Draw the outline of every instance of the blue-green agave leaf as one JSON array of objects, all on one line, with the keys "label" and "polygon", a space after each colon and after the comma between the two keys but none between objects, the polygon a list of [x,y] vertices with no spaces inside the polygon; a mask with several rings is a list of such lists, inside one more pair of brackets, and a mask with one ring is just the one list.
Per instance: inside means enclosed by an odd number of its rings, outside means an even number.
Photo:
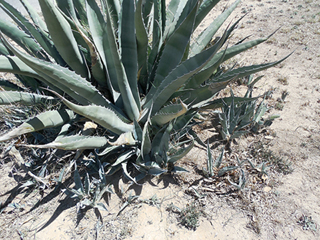
[{"label": "blue-green agave leaf", "polygon": [[237,104],[248,102],[250,102],[258,98],[253,98],[235,97],[227,97],[225,98],[216,99],[207,103],[202,106],[201,106],[200,110],[202,110],[215,109],[220,108],[224,106],[224,104],[231,104],[233,98],[235,100],[233,101]]},{"label": "blue-green agave leaf", "polygon": [[263,70],[267,69],[276,65],[280,63],[289,57],[292,53],[291,53],[279,61],[277,61],[263,64],[247,66],[238,68],[239,69],[232,70],[221,75],[221,76],[214,78],[214,82],[222,82],[227,81],[235,77],[240,78],[250,75]]},{"label": "blue-green agave leaf", "polygon": [[147,101],[151,100],[150,99],[156,91],[159,86],[172,70],[176,68],[181,61],[185,52],[185,50],[190,40],[190,37],[192,33],[193,28],[189,26],[193,26],[196,13],[197,9],[196,5],[192,11],[185,20],[166,42],[162,55],[159,62],[154,80],[152,87],[149,92],[147,97]]},{"label": "blue-green agave leaf", "polygon": [[238,0],[234,3],[226,10],[215,19],[201,34],[197,37],[195,41],[192,45],[190,49],[191,55],[189,56],[194,56],[200,52],[209,44],[212,39],[214,35],[219,29],[221,26],[230,15],[237,6],[239,4],[240,0]]},{"label": "blue-green agave leaf", "polygon": [[111,166],[114,167],[128,161],[130,157],[132,157],[135,153],[133,149],[130,149],[130,150],[123,153],[119,155],[119,157],[117,159]]},{"label": "blue-green agave leaf", "polygon": [[7,21],[1,20],[0,18],[0,30],[1,32],[9,37],[27,52],[40,58],[45,59],[46,59],[46,57],[43,52],[41,47],[37,44],[31,36],[18,29],[16,26]]},{"label": "blue-green agave leaf", "polygon": [[148,41],[148,37],[143,18],[142,13],[142,1],[144,0],[138,0],[135,13],[135,22],[136,36],[137,46],[138,66],[138,81],[142,82],[145,88],[145,80],[147,77],[147,61]]},{"label": "blue-green agave leaf", "polygon": [[195,29],[198,26],[211,10],[220,0],[204,0],[202,4],[201,4],[197,13],[197,16],[195,22]]},{"label": "blue-green agave leaf", "polygon": [[62,137],[50,143],[42,145],[24,145],[28,147],[41,148],[54,148],[66,150],[77,150],[92,149],[101,148],[105,146],[108,143],[107,138],[103,137],[93,136],[94,137],[88,136],[74,135],[76,136],[72,136]]},{"label": "blue-green agave leaf", "polygon": [[173,155],[169,155],[168,162],[169,163],[174,163],[178,161],[180,159],[188,154],[193,147],[194,145],[194,141],[192,138],[191,144],[190,142],[189,146],[178,149]]},{"label": "blue-green agave leaf", "polygon": [[[163,80],[161,84],[157,89],[152,99],[153,105],[153,113],[157,112],[170,98],[174,92],[176,92],[193,74],[197,72],[205,66],[210,60],[214,55],[216,49],[210,48],[206,50],[183,62],[177,67]],[[146,104],[147,108],[150,103],[151,102],[147,102]],[[148,94],[146,98],[148,99]]]},{"label": "blue-green agave leaf", "polygon": [[38,28],[42,30],[40,31],[48,32],[47,26],[46,25],[42,18],[40,16],[30,3],[26,0],[20,0],[20,1],[26,10],[28,14],[32,20],[35,25],[35,26],[40,27]]},{"label": "blue-green agave leaf", "polygon": [[40,7],[48,28],[50,35],[55,46],[60,54],[66,62],[76,73],[80,74],[83,78],[88,78],[89,74],[84,58],[81,53],[78,46],[77,42],[74,37],[71,27],[67,21],[56,7],[51,0],[39,0]]},{"label": "blue-green agave leaf", "polygon": [[0,34],[2,40],[11,51],[21,60],[39,74],[39,75],[52,84],[57,86],[55,83],[55,81],[62,85],[61,90],[69,89],[74,92],[85,98],[90,102],[99,105],[108,105],[108,100],[101,95],[98,90],[82,77],[68,69],[56,64],[47,62],[28,55],[20,51],[15,48],[5,39],[1,33]]},{"label": "blue-green agave leaf", "polygon": [[142,134],[142,138],[141,149],[142,153],[141,155],[144,160],[145,158],[145,156],[150,153],[150,152],[152,148],[152,144],[150,138],[149,129],[149,121],[145,123]]},{"label": "blue-green agave leaf", "polygon": [[1,136],[0,137],[0,142],[9,140],[11,139],[27,133],[35,132],[46,128],[56,127],[66,123],[75,118],[75,115],[73,111],[67,110],[55,110],[53,111],[48,111],[40,114],[28,120],[18,127]]},{"label": "blue-green agave leaf", "polygon": [[188,106],[182,102],[179,103],[181,104],[174,104],[168,105],[159,110],[151,119],[152,124],[156,124],[160,126],[162,126],[167,123],[176,118],[184,114],[188,111]]},{"label": "blue-green agave leaf", "polygon": [[32,105],[40,103],[44,103],[47,101],[55,99],[53,97],[37,94],[30,93],[26,92],[12,91],[0,91],[0,105],[9,105],[17,103],[20,103],[24,105]]},{"label": "blue-green agave leaf", "polygon": [[[5,8],[4,8],[9,15],[9,13],[11,14],[11,18],[21,27],[23,26],[25,30],[25,31],[29,32],[32,36],[40,45],[46,52],[52,56],[56,56],[54,55],[57,54],[56,49],[50,44],[49,39],[45,36],[41,30],[32,24],[18,11],[4,0],[0,0],[0,4],[1,2]],[[41,55],[40,57],[45,57],[45,55]]]},{"label": "blue-green agave leaf", "polygon": [[105,106],[105,107],[101,106],[91,105],[83,106],[75,104],[69,101],[60,95],[55,93],[63,102],[66,106],[75,112],[97,123],[103,127],[119,135],[123,133],[130,132],[134,131],[134,125],[128,123],[129,121],[118,112],[114,109],[112,105]]},{"label": "blue-green agave leaf", "polygon": [[121,42],[121,60],[123,64],[128,81],[132,94],[137,105],[140,111],[140,98],[138,88],[137,76],[138,70],[137,42],[136,36],[135,25],[135,6],[134,1],[130,0],[122,0],[122,18],[120,28],[121,26],[121,34],[120,38]]}]

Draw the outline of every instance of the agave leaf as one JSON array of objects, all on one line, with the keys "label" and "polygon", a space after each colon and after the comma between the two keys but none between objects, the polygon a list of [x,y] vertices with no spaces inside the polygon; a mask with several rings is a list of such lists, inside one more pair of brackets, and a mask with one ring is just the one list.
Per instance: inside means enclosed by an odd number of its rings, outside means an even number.
[{"label": "agave leaf", "polygon": [[232,70],[216,78],[214,78],[214,81],[218,81],[218,82],[222,81],[226,81],[235,77],[240,78],[250,75],[263,70],[267,69],[276,65],[280,63],[289,57],[292,53],[291,53],[279,61],[274,62],[257,65],[253,65],[239,68],[234,70]]},{"label": "agave leaf", "polygon": [[120,61],[119,69],[118,73],[119,75],[118,82],[122,99],[123,99],[125,112],[132,121],[137,120],[138,120],[140,116],[140,111],[139,109],[140,101],[138,105],[135,101],[133,92],[137,91],[135,90],[137,89],[131,89],[126,75],[124,67]]},{"label": "agave leaf", "polygon": [[136,144],[136,140],[134,139],[132,134],[134,133],[131,132],[125,132],[127,133],[122,133],[117,139],[115,142],[111,142],[109,141],[108,143],[113,146],[130,145],[134,145]]},{"label": "agave leaf", "polygon": [[70,18],[76,20],[76,21],[78,20],[77,17],[74,5],[73,0],[56,0],[57,4],[57,5],[62,12]]},{"label": "agave leaf", "polygon": [[[91,60],[91,68],[92,74],[95,80],[102,86],[107,86],[107,82],[106,80],[107,78],[105,68],[99,53],[98,52],[94,44],[80,28],[77,28],[77,29],[79,33],[82,37],[89,49]],[[78,27],[78,25],[75,26]]]},{"label": "agave leaf", "polygon": [[221,47],[227,36],[227,31],[225,31],[225,34],[221,37],[219,41],[210,48],[216,48],[215,56],[212,57],[216,59],[216,55],[219,55],[220,57],[218,60],[209,67],[205,66],[206,69],[203,70],[196,73],[190,78],[186,84],[185,83],[184,89],[195,88],[199,88],[199,86],[212,77],[212,75],[216,73],[217,70],[220,65],[224,60],[225,56],[225,54],[228,48],[221,54],[216,54],[216,53]]},{"label": "agave leaf", "polygon": [[[88,28],[89,27],[85,28],[82,24],[78,19],[79,18],[69,17],[70,14],[66,15],[61,9],[57,7],[57,9],[67,21],[72,31],[74,38],[76,41],[78,45],[80,50],[81,50],[81,54],[83,54],[86,60],[90,62],[90,58],[88,58],[88,52],[89,50],[87,45],[83,38],[81,34],[79,34],[78,29],[81,29],[82,32],[86,34],[87,37],[91,36],[90,35],[87,30]],[[67,0],[70,1],[72,0]]]},{"label": "agave leaf", "polygon": [[214,175],[213,170],[213,159],[212,154],[210,149],[209,140],[207,143],[207,170],[210,177],[212,177]]},{"label": "agave leaf", "polygon": [[[180,15],[183,8],[181,7],[184,6],[185,6],[186,2],[185,0],[183,1],[175,0],[171,0],[169,4],[168,5],[166,16],[166,27],[168,28],[171,23],[175,20],[173,19],[177,19],[177,14],[179,17],[179,6],[180,8]],[[167,29],[166,30],[167,32]]]},{"label": "agave leaf", "polygon": [[226,115],[224,112],[218,115],[219,117],[220,122],[221,126],[220,132],[223,140],[229,140],[230,136],[229,129],[228,120]]},{"label": "agave leaf", "polygon": [[75,190],[82,193],[83,195],[85,191],[84,190],[84,189],[80,176],[79,172],[77,168],[77,165],[75,164],[74,178],[75,184]]},{"label": "agave leaf", "polygon": [[48,31],[47,27],[45,23],[42,19],[37,12],[27,0],[20,0],[20,1],[27,11],[34,24],[42,30],[42,31],[47,32],[49,32]]},{"label": "agave leaf", "polygon": [[122,167],[119,163],[118,165],[111,168],[106,175],[107,176],[111,176],[120,170]]},{"label": "agave leaf", "polygon": [[74,7],[76,8],[76,12],[77,12],[80,19],[83,25],[88,26],[88,23],[86,15],[86,7],[85,0],[73,0]]},{"label": "agave leaf", "polygon": [[75,114],[72,111],[68,110],[56,110],[52,111],[48,111],[40,114],[28,120],[18,127],[1,136],[0,137],[0,142],[9,140],[16,137],[24,134],[33,132],[41,130],[46,128],[55,127],[63,124],[75,118]]},{"label": "agave leaf", "polygon": [[73,103],[64,98],[60,94],[55,93],[63,102],[65,105],[80,115],[84,116],[93,121],[97,123],[103,127],[119,135],[123,133],[133,131],[135,127],[131,124],[128,124],[129,121],[119,113],[110,105],[105,107],[92,105],[85,106],[81,106]]},{"label": "agave leaf", "polygon": [[224,175],[226,173],[230,171],[236,170],[236,169],[240,167],[238,166],[227,166],[225,167],[224,167],[218,171],[218,175],[216,176],[220,177]]},{"label": "agave leaf", "polygon": [[2,40],[11,51],[21,60],[44,78],[53,85],[57,85],[53,80],[64,86],[61,90],[66,91],[65,87],[66,88],[77,93],[81,96],[85,97],[89,102],[99,105],[104,105],[108,104],[108,100],[101,95],[98,90],[83,78],[75,73],[66,68],[60,66],[56,64],[47,62],[30,56],[20,51],[15,48],[5,39],[1,33],[0,34]]},{"label": "agave leaf", "polygon": [[84,196],[83,196],[82,192],[78,191],[74,189],[70,189],[66,188],[68,189],[63,189],[63,192],[68,196],[71,198],[74,198],[72,199],[76,198],[80,200],[83,199]]},{"label": "agave leaf", "polygon": [[223,55],[225,55],[223,59],[223,61],[226,61],[231,58],[241,53],[268,40],[272,34],[271,35],[265,38],[258,39],[242,43],[238,44],[228,48],[227,49],[216,54],[203,69],[202,71],[203,71],[211,67],[211,66],[216,64]]},{"label": "agave leaf", "polygon": [[155,176],[161,175],[162,174],[166,172],[167,172],[167,170],[157,167],[150,167],[148,170],[148,174]]},{"label": "agave leaf", "polygon": [[202,4],[201,4],[197,13],[197,16],[195,22],[195,29],[198,26],[211,10],[220,0],[204,0]]},{"label": "agave leaf", "polygon": [[[139,108],[135,100],[133,91],[137,91],[135,89],[131,89],[124,67],[120,59],[119,52],[118,54],[117,44],[114,31],[111,23],[109,10],[107,7],[106,12],[107,18],[106,20],[104,36],[103,43],[107,65],[107,69],[109,73],[110,79],[112,81],[117,81],[112,83],[112,87],[116,90],[119,89],[124,102],[125,102],[124,106],[126,113],[131,120],[138,120],[140,113]],[[99,50],[98,48],[99,53],[101,54]]]},{"label": "agave leaf", "polygon": [[186,113],[188,109],[187,105],[182,102],[179,103],[181,104],[172,104],[164,107],[157,113],[153,116],[151,120],[152,124],[156,124],[160,126],[161,126],[178,117]]},{"label": "agave leaf", "polygon": [[70,123],[65,123],[67,124],[64,124],[61,128],[59,133],[55,140],[59,140],[59,138],[61,138],[66,137],[69,132],[69,127],[70,129],[71,125]]},{"label": "agave leaf", "polygon": [[126,162],[122,162],[124,163],[121,163],[123,171],[125,177],[133,182],[138,185],[142,185],[138,183],[137,183],[136,179],[132,177],[129,173],[127,169],[127,165],[128,163]]},{"label": "agave leaf", "polygon": [[189,134],[194,138],[195,142],[196,142],[201,146],[206,147],[206,145],[200,138],[196,132],[192,129],[191,128],[188,132],[188,134]]},{"label": "agave leaf", "polygon": [[265,76],[263,75],[260,76],[256,78],[256,79],[252,81],[248,81],[248,86],[249,88],[253,88],[256,83]]},{"label": "agave leaf", "polygon": [[[177,30],[184,21],[188,18],[191,13],[192,15],[192,11],[196,8],[196,11],[198,11],[198,9],[202,1],[203,0],[188,0],[185,5],[184,4],[183,10],[179,16],[178,19],[177,23],[175,27],[175,30]],[[195,30],[194,25],[193,23],[193,31]]]},{"label": "agave leaf", "polygon": [[157,42],[162,42],[162,38],[164,30],[165,24],[165,1],[161,0],[153,0],[153,20],[152,39],[152,47],[155,47],[157,44]]},{"label": "agave leaf", "polygon": [[191,143],[189,144],[190,145],[184,148],[180,148],[175,154],[169,156],[168,163],[174,163],[176,162],[183,157],[186,156],[193,147],[194,145],[194,140],[192,139]]},{"label": "agave leaf", "polygon": [[176,173],[185,172],[189,172],[189,171],[183,168],[178,166],[174,166],[172,170],[171,171],[171,172]]},{"label": "agave leaf", "polygon": [[[221,14],[200,34],[192,45],[190,51],[191,51],[191,55],[189,56],[193,56],[197,54],[203,50],[210,42],[215,33],[216,33],[221,26],[226,20],[237,6],[239,4],[240,0],[235,1],[230,7]],[[198,17],[200,15],[197,15],[197,19]]]},{"label": "agave leaf", "polygon": [[214,82],[196,89],[186,90],[187,91],[182,91],[181,98],[186,104],[190,104],[191,108],[199,108],[201,107],[209,101],[210,101],[212,97],[216,95],[219,91],[225,88],[233,79],[222,82]]},{"label": "agave leaf", "polygon": [[0,39],[0,55],[2,55],[9,56],[13,54],[5,47],[5,46],[1,41]]},{"label": "agave leaf", "polygon": [[[53,56],[57,53],[54,53],[55,49],[52,45],[50,45],[48,40],[46,38],[42,33],[41,31],[40,31],[25,18],[22,14],[9,4],[3,0],[0,0],[0,4],[1,2],[5,8],[6,12],[11,14],[12,16],[11,18],[18,24],[22,27],[23,26],[34,38],[40,45],[44,50],[52,56]],[[42,59],[44,55],[41,55]]]},{"label": "agave leaf", "polygon": [[135,17],[135,21],[136,37],[137,45],[138,65],[139,75],[138,80],[142,83],[145,88],[146,84],[145,82],[144,82],[147,77],[147,58],[148,42],[148,38],[146,29],[143,21],[142,10],[142,1],[144,0],[138,0],[136,8]]},{"label": "agave leaf", "polygon": [[39,79],[40,77],[35,71],[18,58],[19,57],[13,56],[0,56],[0,71],[3,72],[9,72],[15,74],[23,75],[28,76]]},{"label": "agave leaf", "polygon": [[158,164],[166,163],[167,161],[167,152],[169,148],[170,134],[173,128],[173,127],[172,123],[170,123],[166,126],[165,126],[161,129],[158,132],[155,136],[152,142],[151,155],[152,156],[156,159]]},{"label": "agave leaf", "polygon": [[[15,56],[0,56],[0,72],[8,72],[16,74],[18,74],[22,84],[35,90],[37,90],[39,86],[39,82],[36,81],[36,79],[40,80],[42,82],[46,85],[51,87],[57,91],[60,92],[62,91],[58,89],[48,82],[36,72],[17,57]],[[75,95],[75,93],[71,93],[71,94]],[[68,91],[67,89],[66,92]]]},{"label": "agave leaf", "polygon": [[121,60],[123,64],[130,88],[135,101],[140,110],[140,99],[138,89],[137,81],[138,65],[137,46],[137,42],[135,28],[135,6],[134,1],[130,0],[123,0],[122,5],[122,15],[120,24],[121,30],[121,34],[120,38],[121,42]]},{"label": "agave leaf", "polygon": [[90,181],[88,173],[86,171],[86,175],[84,181],[84,193],[87,195],[91,194],[90,193],[90,189],[91,191],[90,186]]},{"label": "agave leaf", "polygon": [[[86,6],[88,22],[93,41],[98,52],[101,57],[101,61],[103,62],[105,66],[107,66],[106,57],[104,46],[104,39],[106,36],[106,29],[102,26],[105,24],[103,16],[98,6],[95,1],[86,1]],[[118,89],[116,82],[113,83],[113,88]],[[111,78],[111,82],[112,80],[112,76],[110,76]]]},{"label": "agave leaf", "polygon": [[187,3],[187,0],[171,0],[168,6],[166,17],[166,26],[164,34],[165,39],[169,37],[173,33],[177,26],[177,23]]},{"label": "agave leaf", "polygon": [[[152,97],[153,107],[153,113],[157,112],[167,101],[175,91],[177,91],[192,75],[197,72],[204,67],[213,56],[215,52],[215,48],[210,48],[206,50],[187,60],[182,63],[176,68],[163,80],[161,84],[157,89],[154,95],[149,95],[150,91],[146,96],[147,100]],[[151,103],[147,101],[146,108]]]},{"label": "agave leaf", "polygon": [[53,97],[37,94],[30,93],[26,92],[10,91],[0,91],[0,105],[8,105],[16,103],[20,103],[24,105],[32,105],[40,103],[44,103],[47,101],[55,99]]},{"label": "agave leaf", "polygon": [[221,152],[219,156],[216,160],[214,164],[215,169],[216,168],[219,168],[222,162],[222,161],[224,154],[225,149],[223,146],[221,149]]},{"label": "agave leaf", "polygon": [[131,149],[119,155],[119,157],[117,159],[111,166],[114,167],[123,163],[124,162],[129,160],[129,158],[135,154],[134,150]]},{"label": "agave leaf", "polygon": [[242,190],[245,186],[246,180],[245,175],[243,170],[241,168],[241,174],[239,178],[239,184],[237,184],[233,182],[228,179],[228,182],[239,190]]},{"label": "agave leaf", "polygon": [[151,1],[144,1],[144,11],[141,13],[143,13],[143,17],[145,26],[148,26],[149,21],[153,14],[151,12],[153,5],[153,1],[149,0]]},{"label": "agave leaf", "polygon": [[161,30],[162,34],[164,33],[166,25],[166,0],[161,0],[161,24],[162,22],[161,26]]},{"label": "agave leaf", "polygon": [[176,68],[181,61],[185,51],[187,45],[188,45],[193,28],[189,26],[193,26],[195,15],[196,15],[197,7],[194,8],[187,18],[185,20],[168,40],[165,45],[162,55],[159,62],[153,84],[148,94],[150,99],[156,91],[159,86],[172,70]]},{"label": "agave leaf", "polygon": [[[119,92],[120,90],[118,85],[117,76],[117,72],[115,64],[113,58],[119,59],[118,53],[117,51],[117,47],[115,43],[115,38],[110,18],[109,7],[108,5],[106,9],[107,18],[106,23],[103,16],[98,6],[95,1],[86,1],[87,12],[87,16],[89,25],[93,40],[98,51],[101,57],[101,59],[105,66],[107,70],[110,82],[108,82],[110,91],[115,91]],[[114,101],[117,101],[116,96],[117,95],[113,94]],[[95,24],[98,22],[100,24]]]},{"label": "agave leaf", "polygon": [[66,150],[92,149],[101,148],[105,146],[108,142],[108,140],[104,137],[95,137],[97,136],[92,137],[76,135],[72,136],[62,137],[59,139],[47,144],[43,145],[24,145],[28,147],[39,148],[54,148]]},{"label": "agave leaf", "polygon": [[23,5],[27,11],[35,26],[37,30],[38,30],[42,37],[45,45],[42,45],[43,43],[40,38],[39,42],[37,39],[39,43],[48,54],[54,58],[54,60],[62,66],[65,66],[66,64],[52,42],[50,36],[49,36],[47,27],[45,23],[42,19],[37,12],[28,1],[24,0],[20,0],[20,1]]},{"label": "agave leaf", "polygon": [[185,114],[179,117],[173,121],[173,128],[177,133],[189,125],[190,125],[190,123],[194,117],[196,113],[195,111],[191,111],[191,112]]},{"label": "agave leaf", "polygon": [[119,149],[123,146],[112,146],[108,145],[103,151],[99,153],[98,151],[97,154],[99,156],[103,156],[107,155],[113,151],[114,150]]},{"label": "agave leaf", "polygon": [[264,101],[262,101],[259,105],[254,116],[254,120],[257,124],[261,119],[262,117],[268,109],[266,105],[265,106]]},{"label": "agave leaf", "polygon": [[104,0],[101,2],[105,3],[103,4],[105,12],[108,7],[109,9],[112,20],[113,26],[117,26],[117,24],[120,18],[121,6],[121,1],[119,0]]},{"label": "agave leaf", "polygon": [[141,145],[142,155],[143,160],[147,154],[149,154],[152,148],[152,146],[151,142],[148,128],[149,126],[149,122],[145,123],[142,134],[142,141]]},{"label": "agave leaf", "polygon": [[48,28],[50,35],[55,46],[60,54],[69,66],[73,69],[84,78],[88,78],[88,70],[83,57],[80,52],[78,45],[73,35],[72,29],[67,21],[53,3],[52,1],[48,0],[39,0],[40,7]]},{"label": "agave leaf", "polygon": [[94,208],[95,208],[101,211],[108,211],[107,207],[105,206],[106,205],[100,202],[98,204],[97,202],[94,206]]},{"label": "agave leaf", "polygon": [[47,59],[46,58],[42,51],[41,47],[35,42],[33,38],[29,35],[20,30],[14,25],[7,21],[1,20],[0,18],[0,30],[1,32],[9,37],[27,52],[40,58],[45,59]]},{"label": "agave leaf", "polygon": [[136,141],[141,143],[143,138],[143,131],[140,126],[138,122],[136,121],[134,121],[134,128],[135,126],[133,134],[134,139],[136,139]]}]

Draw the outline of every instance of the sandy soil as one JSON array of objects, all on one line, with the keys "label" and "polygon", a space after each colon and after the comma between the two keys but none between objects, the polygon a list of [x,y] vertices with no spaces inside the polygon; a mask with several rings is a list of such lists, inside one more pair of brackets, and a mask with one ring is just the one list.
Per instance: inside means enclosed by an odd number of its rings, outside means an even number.
[{"label": "sandy soil", "polygon": [[[245,189],[240,192],[232,191],[232,187],[224,181],[218,182],[203,177],[198,171],[206,165],[206,151],[200,147],[194,148],[190,154],[179,163],[190,172],[177,176],[167,176],[151,179],[141,186],[131,186],[122,180],[114,181],[115,194],[105,197],[108,211],[103,211],[100,216],[92,209],[77,214],[76,202],[59,192],[45,190],[42,195],[37,191],[30,192],[28,196],[21,194],[17,185],[24,176],[15,167],[15,163],[1,161],[0,172],[0,203],[16,203],[4,209],[0,216],[0,238],[7,239],[195,239],[320,239],[318,226],[320,218],[320,70],[320,3],[315,0],[249,0],[243,1],[228,21],[234,21],[247,12],[231,42],[235,42],[249,35],[251,39],[267,36],[281,27],[267,42],[235,58],[240,66],[277,60],[294,51],[293,55],[283,63],[262,73],[264,77],[257,85],[257,93],[272,89],[273,93],[268,102],[272,109],[270,114],[275,113],[282,115],[264,134],[243,138],[233,145],[234,152],[226,157],[231,162],[236,153],[241,153],[240,158],[248,158],[254,159],[272,157],[274,165],[270,165],[269,174],[266,178],[256,173],[247,172],[247,183]],[[215,129],[208,125],[202,127],[201,136],[203,140],[214,139]],[[195,229],[188,229],[182,223],[187,215],[199,220],[198,225]],[[202,28],[231,2],[223,0],[211,14]],[[216,146],[211,149],[214,157],[218,156],[220,149]],[[126,201],[130,204],[118,215],[120,209]],[[283,92],[289,93],[284,102],[280,101]],[[19,163],[19,154],[12,154]],[[134,200],[130,201],[130,196],[140,196]],[[288,162],[293,172],[288,171]],[[182,209],[184,214],[178,212]]]}]

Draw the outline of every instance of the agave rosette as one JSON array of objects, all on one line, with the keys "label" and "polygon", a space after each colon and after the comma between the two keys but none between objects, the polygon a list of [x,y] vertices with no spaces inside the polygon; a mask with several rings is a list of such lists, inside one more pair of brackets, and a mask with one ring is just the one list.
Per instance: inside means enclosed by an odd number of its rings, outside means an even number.
[{"label": "agave rosette", "polygon": [[[44,112],[1,136],[0,141],[6,141],[26,133],[52,127],[64,126],[71,121],[76,121],[76,116],[82,116],[106,129],[104,136],[90,136],[80,135],[68,136],[61,134],[52,142],[45,145],[30,145],[30,147],[50,147],[70,150],[81,149],[97,149],[97,153],[105,162],[112,153],[118,157],[110,164],[109,175],[119,169],[123,169],[125,175],[135,181],[127,172],[128,159],[134,159],[134,166],[142,173],[140,177],[150,174],[155,175],[168,171],[184,171],[180,167],[174,166],[175,162],[187,154],[194,145],[194,138],[181,140],[194,124],[194,118],[200,111],[221,107],[225,101],[221,99],[211,100],[235,78],[249,75],[276,65],[285,59],[269,63],[242,67],[223,73],[218,71],[220,64],[238,54],[261,43],[265,42],[268,38],[245,41],[230,47],[225,47],[227,40],[240,20],[229,27],[215,44],[211,44],[218,30],[240,2],[236,1],[197,36],[193,35],[198,26],[219,0],[171,0],[167,6],[165,0],[146,1],[142,0],[39,0],[43,18],[39,16],[26,0],[20,0],[28,12],[30,20],[28,20],[5,0],[0,0],[0,6],[12,19],[16,25],[0,20],[0,71],[14,73],[23,85],[32,92],[25,92],[18,88],[11,91],[0,91],[0,104],[11,104],[19,102],[23,104],[33,104],[58,98],[64,103],[65,109]],[[236,98],[237,102],[251,101],[251,98]]]}]

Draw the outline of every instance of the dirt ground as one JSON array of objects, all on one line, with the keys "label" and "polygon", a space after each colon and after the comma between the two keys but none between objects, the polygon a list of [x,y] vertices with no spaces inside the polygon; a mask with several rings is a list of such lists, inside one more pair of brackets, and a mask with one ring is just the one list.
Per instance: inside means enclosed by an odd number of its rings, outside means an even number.
[{"label": "dirt ground", "polygon": [[[256,94],[272,90],[268,103],[272,108],[268,114],[280,114],[271,127],[258,135],[242,138],[232,145],[232,154],[225,154],[226,162],[233,162],[236,156],[258,162],[264,159],[269,161],[268,176],[250,170],[246,171],[247,184],[243,190],[237,191],[224,179],[220,181],[204,177],[200,172],[206,165],[206,150],[198,145],[178,164],[190,172],[177,175],[150,179],[141,186],[132,186],[121,179],[112,181],[115,193],[105,197],[104,201],[108,209],[99,213],[91,209],[77,213],[77,202],[67,197],[60,191],[47,190],[43,192],[35,190],[26,194],[21,192],[19,186],[24,176],[13,161],[8,162],[0,159],[0,204],[8,206],[0,211],[0,238],[7,239],[171,239],[320,239],[319,229],[320,219],[320,32],[320,2],[316,0],[246,0],[241,3],[227,22],[234,21],[247,12],[245,17],[230,42],[236,42],[249,35],[251,39],[267,36],[281,27],[268,41],[236,57],[235,61],[241,66],[257,63],[275,61],[295,51],[285,62],[262,73],[264,77],[256,85]],[[202,140],[211,142],[213,156],[218,158],[220,146],[214,142],[217,130],[207,121],[198,131]],[[201,27],[203,28],[232,1],[222,0]],[[25,160],[19,154],[12,152],[17,162]],[[282,99],[287,92],[287,98]]]}]

